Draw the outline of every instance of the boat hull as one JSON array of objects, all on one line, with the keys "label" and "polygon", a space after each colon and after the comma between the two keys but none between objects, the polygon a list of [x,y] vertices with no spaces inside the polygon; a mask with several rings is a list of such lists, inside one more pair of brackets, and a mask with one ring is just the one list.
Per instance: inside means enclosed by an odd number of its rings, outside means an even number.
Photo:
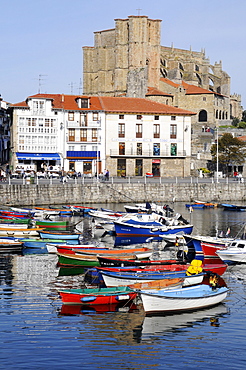
[{"label": "boat hull", "polygon": [[114,223],[115,231],[116,235],[119,236],[124,237],[128,236],[135,237],[153,237],[153,236],[159,240],[162,240],[161,235],[173,234],[180,233],[191,234],[193,229],[193,225],[179,226],[151,226],[135,224],[124,223],[115,221]]},{"label": "boat hull", "polygon": [[[164,292],[163,295],[157,293],[153,291],[141,291],[140,293],[143,304],[144,309],[146,313],[150,314],[164,312],[176,312],[189,311],[206,308],[212,306],[216,305],[220,303],[227,297],[228,289],[224,287],[213,291],[211,287],[204,285],[201,290],[199,285],[191,288],[185,288],[174,290]],[[187,295],[186,289],[191,291],[190,295]],[[192,289],[194,293],[192,294]]]},{"label": "boat hull", "polygon": [[40,231],[39,234],[42,239],[59,239],[68,240],[73,239],[78,240],[80,238],[81,234],[75,234],[77,233],[72,234],[60,233],[54,233],[42,231]]},{"label": "boat hull", "polygon": [[184,282],[183,285],[185,286],[199,284],[203,281],[204,274],[199,274],[190,276],[186,276],[186,272],[175,272],[150,274],[144,273],[146,274],[137,274],[139,273],[127,274],[115,273],[102,271],[101,273],[103,277],[105,284],[107,287],[131,285],[139,282],[144,283],[150,282],[154,280],[170,279],[177,278],[184,278]]},{"label": "boat hull", "polygon": [[98,305],[102,305],[117,304],[124,301],[127,302],[132,300],[136,298],[137,293],[128,287],[120,287],[116,288],[110,288],[88,289],[71,289],[59,291],[63,304],[82,304],[91,305],[89,304]]}]

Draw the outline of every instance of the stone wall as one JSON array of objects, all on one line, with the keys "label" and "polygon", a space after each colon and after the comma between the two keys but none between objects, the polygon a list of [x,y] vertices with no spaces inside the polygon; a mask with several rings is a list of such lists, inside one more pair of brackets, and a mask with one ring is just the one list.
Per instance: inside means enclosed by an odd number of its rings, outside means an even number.
[{"label": "stone wall", "polygon": [[175,201],[179,201],[190,202],[196,200],[204,201],[227,202],[236,202],[240,204],[246,200],[246,188],[245,184],[235,182],[227,183],[212,183],[208,184],[200,183],[193,183],[181,184],[177,183],[153,184],[136,183],[132,184],[127,183],[115,184],[109,183],[97,183],[85,185],[81,184],[73,185],[74,184],[46,185],[0,185],[0,200],[2,207],[9,206],[26,206],[70,204],[114,203],[144,202],[151,201],[165,203],[170,203],[175,197]]}]

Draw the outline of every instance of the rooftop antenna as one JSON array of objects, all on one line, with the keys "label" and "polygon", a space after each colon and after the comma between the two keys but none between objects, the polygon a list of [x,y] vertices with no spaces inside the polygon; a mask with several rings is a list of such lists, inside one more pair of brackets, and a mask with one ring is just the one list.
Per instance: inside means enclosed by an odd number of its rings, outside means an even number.
[{"label": "rooftop antenna", "polygon": [[82,93],[82,79],[80,78],[79,86],[78,91],[79,91],[79,95],[83,94]]},{"label": "rooftop antenna", "polygon": [[76,83],[71,82],[69,85],[71,89],[71,95],[73,95],[73,88]]},{"label": "rooftop antenna", "polygon": [[40,74],[39,73],[38,84],[39,87],[38,90],[39,95],[41,91],[41,85],[42,87],[41,81],[45,79],[41,78],[48,75]]}]

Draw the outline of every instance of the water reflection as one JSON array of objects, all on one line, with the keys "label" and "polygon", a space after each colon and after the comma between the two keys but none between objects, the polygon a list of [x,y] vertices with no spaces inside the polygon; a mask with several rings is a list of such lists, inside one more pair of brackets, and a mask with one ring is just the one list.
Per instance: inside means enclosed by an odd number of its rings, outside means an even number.
[{"label": "water reflection", "polygon": [[0,285],[12,285],[13,279],[13,274],[12,270],[13,266],[13,256],[11,255],[0,255]]},{"label": "water reflection", "polygon": [[203,322],[208,321],[211,326],[219,326],[219,319],[230,312],[224,303],[212,308],[192,312],[173,315],[169,315],[163,316],[160,315],[156,316],[145,316],[142,327],[142,340],[148,340],[151,336],[156,335],[167,333],[178,333],[181,329],[188,328]]}]

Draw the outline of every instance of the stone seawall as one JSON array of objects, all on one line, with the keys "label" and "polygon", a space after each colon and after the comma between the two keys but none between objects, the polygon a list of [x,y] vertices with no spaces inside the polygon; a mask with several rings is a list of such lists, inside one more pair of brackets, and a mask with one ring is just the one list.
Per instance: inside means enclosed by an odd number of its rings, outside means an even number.
[{"label": "stone seawall", "polygon": [[0,185],[0,201],[2,206],[11,205],[20,205],[25,206],[30,205],[34,206],[38,205],[73,204],[110,203],[117,203],[144,202],[149,201],[165,203],[171,202],[175,197],[175,201],[191,202],[195,200],[203,201],[226,202],[241,202],[246,200],[246,188],[245,184],[235,182],[226,184],[221,183],[205,184],[175,184],[118,184],[104,183],[84,184],[34,185]]}]

